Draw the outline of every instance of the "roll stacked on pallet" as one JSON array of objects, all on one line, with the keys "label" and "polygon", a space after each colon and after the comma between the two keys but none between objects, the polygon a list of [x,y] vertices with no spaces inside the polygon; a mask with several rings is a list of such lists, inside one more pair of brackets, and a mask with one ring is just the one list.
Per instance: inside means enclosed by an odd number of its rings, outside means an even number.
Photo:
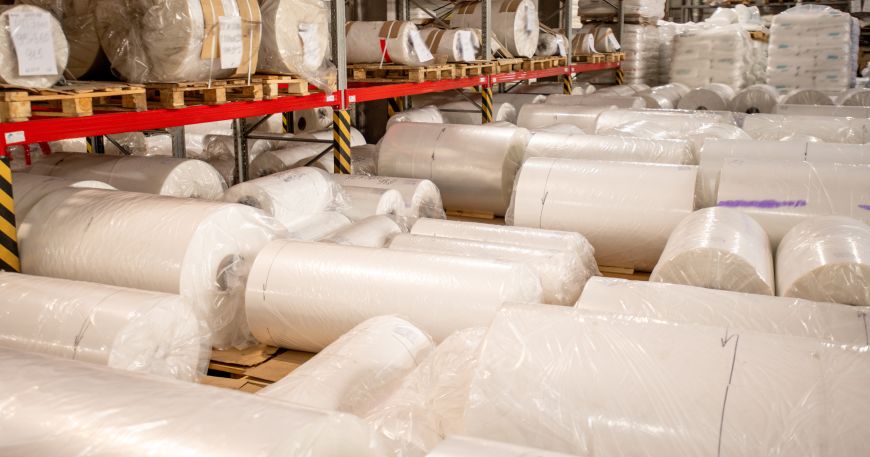
[{"label": "roll stacked on pallet", "polygon": [[399,212],[401,216],[436,218],[443,219],[445,215],[440,192],[437,186],[431,181],[423,179],[397,178],[386,176],[335,175],[332,178],[339,184],[343,186],[383,189],[395,189],[402,195],[405,205],[404,210]]},{"label": "roll stacked on pallet", "polygon": [[214,345],[220,348],[243,344],[250,338],[244,321],[243,294],[248,272],[256,254],[271,240],[284,235],[283,228],[272,219],[256,209],[240,205],[156,196],[136,193],[87,189],[61,189],[46,196],[30,211],[19,232],[22,270],[30,274],[86,281],[160,292],[179,294],[191,303],[198,317],[210,325]]},{"label": "roll stacked on pallet", "polygon": [[652,140],[639,138],[578,134],[566,134],[543,132],[534,132],[527,146],[524,160],[535,157],[614,161],[683,164],[691,164],[694,160],[691,143],[681,140]]},{"label": "roll stacked on pallet", "polygon": [[477,59],[477,53],[480,47],[480,39],[477,34],[478,29],[470,28],[456,28],[452,29],[424,28],[420,30],[422,37],[425,41],[427,46],[433,55],[446,57],[447,62],[471,62]]},{"label": "roll stacked on pallet", "polygon": [[326,78],[324,65],[329,59],[330,38],[329,25],[329,12],[322,2],[309,0],[265,0],[260,3],[262,22],[262,37],[257,71],[264,73],[299,75],[326,88]]},{"label": "roll stacked on pallet", "polygon": [[377,248],[381,248],[385,247],[393,236],[400,234],[404,231],[403,226],[397,221],[395,216],[378,215],[368,217],[336,230],[320,241],[344,245]]},{"label": "roll stacked on pallet", "polygon": [[[27,5],[16,5],[14,6],[0,6],[0,21],[3,25],[0,31],[0,58],[3,62],[0,66],[0,83],[27,88],[49,88],[59,81],[63,77],[70,55],[70,48],[60,22],[47,11],[35,6]],[[20,39],[39,42],[44,39],[50,39],[54,55],[46,59],[45,66],[35,65],[35,69],[20,68],[15,45],[15,41]],[[32,27],[36,27],[33,21],[37,24],[44,24],[49,30],[31,30],[34,35],[25,32]],[[27,20],[28,15],[43,19],[35,19]],[[39,33],[47,33],[48,36],[40,37]],[[53,61],[55,65],[48,64]]]},{"label": "roll stacked on pallet", "polygon": [[347,62],[351,64],[388,64],[393,63],[410,66],[423,66],[433,62],[433,57],[415,24],[408,21],[353,21],[347,23],[345,28],[347,47]]},{"label": "roll stacked on pallet", "polygon": [[20,226],[27,214],[40,200],[53,191],[69,187],[82,188],[92,188],[110,190],[115,190],[112,186],[99,181],[87,180],[76,180],[50,177],[25,173],[13,173],[13,191],[16,216],[16,225]]},{"label": "roll stacked on pallet", "polygon": [[[501,42],[511,54],[517,57],[533,57],[537,49],[539,38],[539,21],[536,3],[531,0],[493,0],[490,12],[492,16],[492,30]],[[452,28],[461,27],[480,28],[482,21],[482,6],[478,2],[468,1],[458,5],[449,21]]]},{"label": "roll stacked on pallet", "polygon": [[559,124],[568,124],[576,126],[588,133],[594,132],[599,115],[604,112],[617,109],[615,105],[597,106],[576,106],[541,104],[532,104],[523,106],[517,118],[517,125],[522,128],[537,129]]}]

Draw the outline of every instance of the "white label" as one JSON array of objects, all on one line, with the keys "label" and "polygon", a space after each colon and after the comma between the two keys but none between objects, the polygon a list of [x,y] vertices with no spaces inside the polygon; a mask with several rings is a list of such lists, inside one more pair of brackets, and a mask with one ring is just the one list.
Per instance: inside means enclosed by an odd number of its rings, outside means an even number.
[{"label": "white label", "polygon": [[330,95],[326,97],[326,102],[334,102],[336,99],[334,95]]},{"label": "white label", "polygon": [[594,44],[594,38],[592,34],[586,34],[583,39],[580,52],[582,54],[597,53]]},{"label": "white label", "polygon": [[24,131],[15,131],[13,132],[9,132],[5,133],[5,141],[7,145],[12,144],[22,143],[26,140]]},{"label": "white label", "polygon": [[621,48],[620,44],[613,34],[607,34],[607,40],[610,48],[617,52]]},{"label": "white label", "polygon": [[57,75],[58,71],[55,54],[51,17],[49,12],[39,11],[41,12],[8,12],[10,32],[17,57],[19,76],[34,76]]},{"label": "white label", "polygon": [[422,38],[421,34],[416,30],[412,30],[410,34],[410,40],[415,52],[418,57],[420,62],[422,63],[430,61],[434,59],[434,57]]},{"label": "white label", "polygon": [[525,28],[528,33],[532,33],[538,28],[539,24],[536,10],[533,8],[526,8],[525,17],[526,21],[525,22]]},{"label": "white label", "polygon": [[461,30],[456,32],[460,48],[460,57],[462,61],[473,61],[476,57],[476,50],[474,46],[472,36],[473,36],[471,31]]},{"label": "white label", "polygon": [[243,45],[242,24],[241,17],[233,17],[221,16],[219,19],[219,41],[221,69],[236,69],[241,66],[243,53]]},{"label": "white label", "polygon": [[556,39],[556,43],[558,51],[558,55],[564,57],[567,55],[567,51],[565,41],[563,37],[561,36],[557,36]]},{"label": "white label", "polygon": [[303,48],[303,64],[304,68],[318,68],[322,63],[319,58],[322,54],[320,51],[320,45],[318,38],[318,25],[315,23],[299,23],[299,36],[302,42]]}]

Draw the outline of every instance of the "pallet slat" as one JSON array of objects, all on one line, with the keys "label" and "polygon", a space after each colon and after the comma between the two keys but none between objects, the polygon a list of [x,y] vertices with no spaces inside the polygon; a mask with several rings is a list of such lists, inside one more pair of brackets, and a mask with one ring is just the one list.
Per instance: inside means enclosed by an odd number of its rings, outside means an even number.
[{"label": "pallet slat", "polygon": [[354,64],[348,66],[348,78],[353,81],[366,82],[416,82],[433,81],[456,78],[457,72],[456,66],[451,64],[437,65],[422,67],[407,66],[390,64],[386,65],[372,64]]},{"label": "pallet slat", "polygon": [[263,100],[264,96],[263,84],[253,81],[249,82],[245,79],[236,79],[190,82],[166,83],[151,83],[145,84],[149,100],[162,108],[169,109],[176,109],[194,105],[218,105],[233,101],[258,101]]},{"label": "pallet slat", "polygon": [[45,89],[26,89],[0,84],[0,122],[21,122],[30,119],[33,115],[59,117],[84,117],[93,115],[96,109],[110,111],[116,110],[133,111],[143,111],[147,109],[146,91],[142,85],[119,83],[85,82],[71,82],[66,85]]}]

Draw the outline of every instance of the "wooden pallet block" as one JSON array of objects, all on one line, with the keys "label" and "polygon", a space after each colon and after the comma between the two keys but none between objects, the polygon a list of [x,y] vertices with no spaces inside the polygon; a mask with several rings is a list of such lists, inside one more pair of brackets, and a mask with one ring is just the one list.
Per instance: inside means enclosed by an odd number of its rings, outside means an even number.
[{"label": "wooden pallet block", "polygon": [[543,70],[550,69],[555,67],[559,65],[560,58],[556,57],[535,57],[528,59],[524,59],[522,65],[522,71],[528,71]]},{"label": "wooden pallet block", "polygon": [[272,99],[284,96],[305,96],[310,94],[308,81],[294,76],[282,75],[255,75],[253,79],[254,82],[262,85],[264,99]]},{"label": "wooden pallet block", "polygon": [[235,349],[227,350],[214,350],[208,368],[208,376],[204,379],[203,383],[237,390],[254,391],[278,381],[312,358],[314,354],[296,351],[287,350],[262,345],[240,351]]},{"label": "wooden pallet block", "polygon": [[140,85],[112,82],[71,82],[47,89],[26,89],[0,84],[0,122],[19,122],[28,120],[32,115],[60,117],[84,117],[93,115],[95,109],[108,110],[143,111],[147,109],[146,93],[144,87]]},{"label": "wooden pallet block", "polygon": [[751,38],[751,39],[762,42],[766,43],[769,42],[769,35],[767,32],[761,31],[750,31],[749,34]]},{"label": "wooden pallet block", "polygon": [[512,58],[508,59],[498,59],[495,61],[497,73],[508,73],[517,71],[521,71],[523,67],[524,59],[520,58]]},{"label": "wooden pallet block", "polygon": [[348,66],[348,77],[350,80],[363,82],[413,82],[436,81],[446,79],[455,79],[457,72],[455,65],[451,64],[424,66],[426,67],[418,67],[389,64],[385,65],[373,64],[355,64]]},{"label": "wooden pallet block", "polygon": [[621,62],[625,60],[625,53],[623,52],[615,52],[613,53],[605,53],[605,62],[612,63],[616,63]]},{"label": "wooden pallet block", "polygon": [[474,211],[460,210],[447,210],[446,212],[447,216],[454,218],[472,219],[493,220],[497,217],[493,213],[489,212]]},{"label": "wooden pallet block", "polygon": [[258,101],[263,100],[263,85],[253,81],[249,82],[245,79],[238,78],[221,80],[172,83],[149,83],[145,85],[150,100],[154,101],[159,107],[169,109],[176,109],[194,105],[218,105],[233,101]]},{"label": "wooden pallet block", "polygon": [[605,54],[595,53],[590,54],[579,54],[573,56],[573,61],[577,63],[602,63],[606,62],[606,58]]},{"label": "wooden pallet block", "polygon": [[641,281],[649,281],[650,276],[650,272],[639,272],[629,268],[598,266],[603,276],[611,278],[625,279]]},{"label": "wooden pallet block", "polygon": [[477,61],[473,62],[456,64],[457,73],[457,77],[461,78],[479,76],[492,74],[496,72],[496,63],[487,61]]}]

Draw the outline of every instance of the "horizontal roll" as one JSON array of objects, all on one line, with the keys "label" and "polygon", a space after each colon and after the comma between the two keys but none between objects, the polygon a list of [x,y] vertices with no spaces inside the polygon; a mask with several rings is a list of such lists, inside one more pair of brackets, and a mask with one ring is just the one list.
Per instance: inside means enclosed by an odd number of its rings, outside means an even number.
[{"label": "horizontal roll", "polygon": [[[330,129],[325,130],[307,131],[297,135],[298,138],[305,139],[330,140],[330,141],[334,140],[334,131]],[[350,142],[351,147],[360,146],[366,144],[366,140],[363,134],[357,129],[353,127],[350,127]]]},{"label": "horizontal roll", "polygon": [[289,455],[300,452],[311,457],[350,455],[366,457],[381,457],[387,454],[380,438],[362,421],[351,415],[317,411],[259,397],[214,387],[131,374],[94,365],[1,349],[0,366],[8,374],[0,383],[0,388],[8,397],[4,403],[6,411],[0,418],[0,428],[9,432],[0,437],[0,448],[15,449],[18,456],[87,455],[97,452],[103,455],[146,457],[154,454],[156,446],[163,455],[205,454],[217,457],[249,455],[254,448],[263,455]]},{"label": "horizontal roll", "polygon": [[364,321],[329,345],[311,359],[280,380],[257,392],[259,396],[326,411],[340,411],[360,416],[382,401],[403,378],[419,365],[436,346],[427,334],[412,324],[396,316],[379,316]]},{"label": "horizontal roll", "polygon": [[628,85],[614,85],[616,86],[599,87],[595,93],[600,95],[619,96],[633,96],[637,95],[637,91]]},{"label": "horizontal roll", "polygon": [[692,147],[689,142],[681,140],[652,140],[640,138],[594,135],[576,134],[565,135],[557,133],[534,132],[527,146],[524,160],[534,157],[541,157],[592,160],[659,163],[688,164],[694,161]]},{"label": "horizontal roll", "polygon": [[778,92],[773,86],[765,84],[755,84],[739,91],[731,101],[731,111],[750,114],[759,113],[772,113],[778,103]]},{"label": "horizontal roll", "polygon": [[712,83],[700,88],[694,89],[682,96],[677,106],[678,109],[689,110],[701,110],[724,111],[730,110],[732,100],[735,96],[735,90],[726,84]]},{"label": "horizontal roll", "polygon": [[[70,57],[70,48],[60,22],[47,11],[36,6],[26,5],[16,5],[12,6],[0,6],[0,23],[2,27],[0,34],[0,83],[27,88],[48,88],[56,84],[63,76]],[[54,54],[48,60],[56,63],[56,68],[53,74],[22,75],[18,63],[17,55],[11,28],[11,17],[20,14],[34,14],[42,13],[48,16],[49,30],[39,31],[49,34],[44,37],[51,40]]]},{"label": "horizontal roll", "polygon": [[555,94],[547,97],[546,104],[550,105],[603,106],[613,106],[619,109],[639,109],[647,107],[645,102],[641,97],[625,96],[594,95],[567,95]]},{"label": "horizontal roll", "polygon": [[843,117],[866,118],[870,117],[870,107],[852,106],[817,105],[778,104],[773,113],[789,116],[828,116]]},{"label": "horizontal roll", "polygon": [[[481,125],[483,117],[481,107],[469,101],[459,101],[438,105],[445,123],[456,124]],[[495,122],[506,121],[512,123],[517,123],[517,110],[511,103],[493,103],[493,119]]]},{"label": "horizontal roll", "polygon": [[[203,137],[203,155],[207,158],[235,158],[235,138],[230,134],[226,135],[218,134],[214,135],[210,134]],[[252,160],[261,154],[281,147],[282,142],[267,140],[254,139],[247,142],[249,158]]]},{"label": "horizontal roll", "polygon": [[411,217],[446,218],[439,189],[431,181],[423,179],[399,178],[384,176],[334,175],[333,177],[336,182],[343,186],[361,187],[379,189],[393,189],[399,191],[403,198],[405,209],[398,215]]},{"label": "horizontal roll", "polygon": [[538,45],[534,55],[545,57],[563,55],[567,54],[567,41],[564,36],[550,33],[539,33]]},{"label": "horizontal roll", "polygon": [[783,104],[804,105],[834,105],[834,103],[830,96],[818,90],[812,89],[795,89],[780,97],[779,103]]},{"label": "horizontal roll", "polygon": [[405,207],[405,202],[400,191],[393,189],[389,189],[365,187],[358,187],[347,185],[342,186],[346,200],[340,212],[346,216],[352,221],[357,222],[374,215],[389,215],[396,216],[403,212]]},{"label": "horizontal roll", "polygon": [[345,28],[347,47],[347,64],[388,64],[393,63],[410,66],[423,66],[433,62],[433,57],[415,24],[409,21],[353,21],[347,23]]},{"label": "horizontal roll", "polygon": [[866,313],[851,306],[789,298],[741,293],[672,284],[624,280],[600,277],[590,279],[577,305],[581,309],[634,316],[671,322],[731,328],[771,334],[787,335],[849,345],[867,345],[868,339],[864,325]]},{"label": "horizontal roll", "polygon": [[263,152],[250,162],[249,175],[254,178],[265,177],[279,172],[306,167],[315,167],[330,172],[334,169],[334,158],[332,145],[324,143],[315,143],[295,142],[284,148]]},{"label": "horizontal roll", "polygon": [[324,78],[320,73],[324,64],[329,58],[330,41],[329,18],[329,11],[325,5],[319,1],[301,0],[265,0],[260,3],[262,22],[262,37],[259,52],[257,72],[275,74],[294,74],[313,81]]},{"label": "horizontal roll", "polygon": [[851,143],[855,144],[870,142],[870,119],[855,119],[840,117],[810,116],[789,116],[778,114],[754,114],[745,118],[742,128],[755,139],[764,140],[781,141],[797,136],[809,136],[818,138],[823,141],[834,143]]},{"label": "horizontal roll", "polygon": [[478,35],[477,29],[467,28],[448,29],[428,28],[420,29],[420,33],[427,46],[433,55],[446,57],[446,62],[472,62],[477,59],[477,54],[480,47],[480,39]]},{"label": "horizontal roll", "polygon": [[30,274],[93,282],[181,295],[191,303],[199,319],[209,323],[215,347],[226,347],[245,343],[249,335],[244,324],[243,293],[248,271],[255,255],[268,241],[283,235],[283,228],[261,212],[247,206],[198,200],[173,198],[136,193],[87,189],[61,189],[46,196],[30,211],[19,232],[22,271]]},{"label": "horizontal roll", "polygon": [[806,161],[822,163],[828,162],[850,164],[859,164],[870,165],[870,144],[861,144],[863,145],[851,144],[815,143],[806,143]]},{"label": "horizontal roll", "polygon": [[199,198],[209,200],[220,199],[225,189],[225,184],[220,174],[210,165],[202,161],[164,157],[110,156],[93,154],[59,153],[45,157],[31,168],[30,173],[40,175],[77,180],[94,180],[103,182],[119,190],[189,198]]},{"label": "horizontal roll", "polygon": [[650,272],[659,259],[671,232],[683,218],[692,212],[697,167],[676,165],[533,158],[524,163],[519,175],[514,197],[512,225],[580,232],[595,246],[595,256],[599,265],[630,268]]},{"label": "horizontal roll", "polygon": [[351,225],[353,223],[348,218],[341,213],[330,211],[311,215],[301,219],[295,223],[287,227],[288,231],[288,239],[307,241],[319,241],[342,229]]},{"label": "horizontal roll", "polygon": [[572,106],[541,104],[524,106],[519,113],[517,120],[517,126],[532,129],[544,128],[556,124],[569,124],[574,125],[590,133],[594,131],[599,114],[617,108],[611,105],[603,106]]},{"label": "horizontal roll", "polygon": [[572,457],[568,454],[546,451],[539,449],[519,446],[498,441],[493,441],[461,436],[451,436],[440,442],[426,457],[526,457],[530,456],[543,457]]},{"label": "horizontal roll", "polygon": [[857,88],[855,89],[850,89],[843,92],[837,97],[836,102],[837,105],[848,106],[857,106],[870,107],[870,89],[864,88]]},{"label": "horizontal roll", "polygon": [[776,259],[777,293],[782,296],[870,307],[870,227],[866,223],[847,217],[828,216],[808,220],[797,225],[784,236],[778,249]]},{"label": "horizontal roll", "polygon": [[659,109],[676,109],[681,99],[690,91],[689,87],[679,83],[672,83],[659,86],[653,87],[646,91],[637,94],[643,98],[646,104],[646,108]]},{"label": "horizontal roll", "polygon": [[[517,111],[527,104],[538,104],[546,102],[546,95],[536,94],[511,93],[493,93],[493,99],[494,103],[507,103],[513,105]],[[481,97],[475,96],[474,99],[479,102],[480,98]]]},{"label": "horizontal roll", "polygon": [[293,112],[294,128],[295,133],[319,132],[330,128],[333,124],[333,120],[334,110],[330,107],[320,107],[318,108],[303,110]]},{"label": "horizontal roll", "polygon": [[114,368],[192,381],[205,371],[211,352],[207,329],[196,317],[190,305],[179,296],[77,281],[0,272],[0,342],[0,346],[104,365]]},{"label": "horizontal roll", "polygon": [[700,210],[690,215],[678,224],[671,234],[660,259],[651,274],[650,281],[687,285],[763,295],[774,295],[773,255],[767,235],[763,228],[748,215],[729,208],[714,207]]},{"label": "horizontal roll", "polygon": [[111,186],[100,181],[86,180],[76,180],[37,175],[28,173],[13,173],[12,178],[16,223],[19,227],[31,209],[43,198],[50,193],[56,190],[70,187],[81,188],[91,188],[111,190],[116,190]]},{"label": "horizontal roll", "polygon": [[736,125],[733,115],[729,113],[725,113],[698,111],[643,110],[611,110],[601,113],[597,119],[595,133],[600,133],[613,130],[621,126],[641,121],[668,122],[680,124],[687,129],[696,129],[709,124],[720,123]]},{"label": "horizontal roll", "polygon": [[381,248],[385,247],[391,238],[395,235],[402,233],[403,229],[393,216],[377,215],[365,218],[350,225],[340,228],[319,241],[334,243],[342,245]]},{"label": "horizontal roll", "polygon": [[[432,336],[435,341],[441,341],[456,330],[487,324],[503,302],[513,300],[539,301],[541,294],[541,286],[536,276],[523,265],[455,256],[419,254],[392,250],[276,240],[258,255],[248,284],[247,305],[248,321],[257,339],[264,343],[305,351],[319,351],[368,318],[386,314],[400,314]],[[289,277],[296,278],[291,283],[285,280]]]},{"label": "horizontal roll", "polygon": [[515,177],[530,133],[525,129],[462,125],[417,124],[405,123],[396,125],[387,131],[380,144],[379,175],[431,180],[438,186],[446,209],[486,212],[502,216],[508,208]]},{"label": "horizontal roll", "polygon": [[353,175],[372,176],[377,175],[377,166],[379,154],[379,147],[375,144],[368,144],[364,145],[351,147],[351,171]]},{"label": "horizontal roll", "polygon": [[[495,0],[489,13],[491,16],[492,30],[499,40],[508,50],[511,54],[517,57],[533,57],[537,49],[539,38],[539,17],[536,3],[531,0]],[[482,23],[482,7],[479,3],[468,1],[457,6],[450,19],[450,26],[455,27],[463,27],[480,28]]]},{"label": "horizontal roll", "polygon": [[[534,83],[528,82],[522,84],[511,93],[519,94],[538,95],[564,94],[564,88],[562,82],[543,82],[539,81]],[[588,95],[596,92],[596,87],[588,82],[579,82],[574,85],[573,94],[584,94]],[[500,94],[494,94],[496,97]]]},{"label": "horizontal roll", "polygon": [[425,107],[415,108],[399,112],[394,115],[388,120],[387,129],[397,123],[409,122],[424,123],[445,123],[444,117],[436,106],[423,106]]}]

